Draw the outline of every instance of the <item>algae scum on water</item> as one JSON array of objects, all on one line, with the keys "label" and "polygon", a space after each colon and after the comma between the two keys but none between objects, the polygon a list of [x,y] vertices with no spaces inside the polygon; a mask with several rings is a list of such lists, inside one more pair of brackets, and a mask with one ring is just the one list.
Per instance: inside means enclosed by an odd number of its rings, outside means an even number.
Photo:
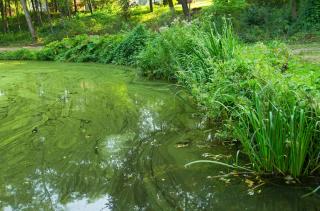
[{"label": "algae scum on water", "polygon": [[315,196],[304,199],[299,198],[306,190],[301,188],[287,187],[283,185],[263,187],[263,191],[248,195],[248,189],[242,178],[227,180],[217,179],[213,176],[229,171],[225,167],[204,164],[196,165],[189,168],[183,167],[186,163],[203,158],[206,154],[235,154],[221,145],[212,143],[209,139],[212,135],[186,96],[172,85],[161,82],[143,81],[136,76],[134,71],[112,66],[89,64],[80,64],[37,62],[0,62],[0,209],[5,210],[224,210],[317,210],[319,198]]}]

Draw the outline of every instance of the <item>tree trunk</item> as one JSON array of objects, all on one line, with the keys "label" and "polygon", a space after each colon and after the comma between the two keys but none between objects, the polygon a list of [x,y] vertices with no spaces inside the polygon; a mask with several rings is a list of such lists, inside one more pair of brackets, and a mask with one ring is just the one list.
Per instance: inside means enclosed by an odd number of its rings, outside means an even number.
[{"label": "tree trunk", "polygon": [[92,1],[90,0],[88,0],[88,6],[91,14],[93,14]]},{"label": "tree trunk", "polygon": [[69,2],[69,0],[65,0],[65,4],[67,11],[67,16],[70,17],[71,15],[70,7]]},{"label": "tree trunk", "polygon": [[30,32],[32,37],[33,42],[35,42],[37,39],[35,30],[33,25],[32,22],[30,15],[27,8],[26,1],[27,0],[20,0],[22,7],[22,8],[24,12],[25,16],[28,26]]},{"label": "tree trunk", "polygon": [[3,28],[3,32],[6,33],[7,31],[6,24],[5,20],[6,22],[5,14],[5,10],[3,0],[0,0],[0,10],[2,22]]},{"label": "tree trunk", "polygon": [[35,11],[37,16],[38,24],[41,25],[42,25],[42,18],[41,14],[39,10],[39,5],[40,7],[39,3],[39,0],[34,0],[35,6]]},{"label": "tree trunk", "polygon": [[37,1],[39,2],[39,7],[40,15],[42,16],[43,13],[42,4],[41,0]]},{"label": "tree trunk", "polygon": [[16,0],[14,1],[15,5],[16,13],[16,17],[18,25],[19,31],[21,31],[20,16],[19,12],[18,1]]},{"label": "tree trunk", "polygon": [[296,20],[297,18],[297,0],[291,0],[291,14],[292,20]]},{"label": "tree trunk", "polygon": [[74,13],[76,14],[78,12],[77,9],[77,1],[76,0],[72,1],[74,2]]},{"label": "tree trunk", "polygon": [[4,0],[4,21],[7,33],[8,31],[9,33],[9,26],[8,18],[7,14],[8,16],[7,5],[7,0]]},{"label": "tree trunk", "polygon": [[182,7],[184,15],[186,16],[189,21],[190,19],[190,12],[188,7],[187,0],[180,0]]},{"label": "tree trunk", "polygon": [[35,10],[35,5],[34,0],[31,0],[32,10],[33,13],[35,13],[36,9]]},{"label": "tree trunk", "polygon": [[58,7],[57,0],[53,0],[54,8],[54,12],[57,13],[58,11]]},{"label": "tree trunk", "polygon": [[172,14],[174,14],[175,10],[174,7],[173,0],[168,0],[169,7]]},{"label": "tree trunk", "polygon": [[149,0],[150,13],[151,12],[153,12],[153,0]]},{"label": "tree trunk", "polygon": [[12,13],[11,2],[12,1],[8,0],[8,8],[9,16],[12,17]]},{"label": "tree trunk", "polygon": [[51,14],[49,5],[48,0],[45,0],[45,4],[47,12],[48,20],[50,27],[51,32],[53,32],[52,23],[51,18]]}]

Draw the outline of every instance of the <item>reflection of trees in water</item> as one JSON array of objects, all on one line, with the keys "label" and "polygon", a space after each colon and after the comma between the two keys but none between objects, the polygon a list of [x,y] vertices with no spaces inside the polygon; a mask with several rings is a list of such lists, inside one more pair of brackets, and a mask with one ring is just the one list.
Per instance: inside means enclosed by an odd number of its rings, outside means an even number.
[{"label": "reflection of trees in water", "polygon": [[197,188],[189,186],[186,176],[187,170],[182,167],[175,166],[173,155],[168,152],[168,144],[174,140],[176,133],[174,132],[163,133],[163,131],[154,131],[147,138],[135,141],[138,144],[131,148],[126,155],[127,158],[123,168],[117,170],[112,180],[111,194],[113,198],[113,203],[111,207],[116,210],[166,210],[171,209],[180,210],[202,208],[208,208],[213,196],[211,193],[213,187],[209,185],[203,186],[201,191]]},{"label": "reflection of trees in water", "polygon": [[[165,133],[166,128],[174,129],[181,126],[175,126],[173,122],[166,122],[166,118],[174,119],[170,113],[170,108],[162,100],[144,99],[138,95],[129,96],[127,87],[123,84],[121,85],[95,86],[82,83],[82,90],[60,89],[64,100],[41,99],[48,93],[43,89],[43,95],[36,97],[31,100],[18,96],[14,97],[19,104],[10,106],[16,113],[5,120],[9,125],[15,118],[28,120],[18,126],[16,131],[11,131],[9,127],[2,131],[7,137],[7,143],[1,142],[0,147],[1,154],[0,159],[0,207],[9,206],[14,209],[41,210],[39,209],[54,210],[63,209],[64,204],[84,198],[92,200],[104,197],[108,193],[112,193],[109,200],[116,206],[129,200],[119,201],[117,198],[121,191],[115,193],[114,188],[118,187],[120,180],[115,184],[114,179],[119,176],[119,172],[123,172],[123,176],[129,178],[141,178],[149,170],[140,162],[144,160],[148,165],[150,158],[148,147],[153,141],[155,134]],[[136,196],[132,195],[126,196],[138,198],[145,196],[151,187],[144,188],[138,179],[134,184]],[[134,206],[150,203],[146,200],[136,200]],[[122,187],[130,190],[130,182],[123,181]],[[23,135],[17,136],[13,139],[8,140],[17,131],[22,131]],[[33,104],[26,110],[24,105],[29,103]],[[28,124],[30,118],[38,124]],[[139,109],[146,101],[148,104]],[[44,115],[46,119],[39,123]],[[42,118],[34,119],[37,115]]]},{"label": "reflection of trees in water", "polygon": [[[1,130],[8,138],[0,143],[2,154],[0,167],[1,177],[0,194],[1,208],[9,205],[13,208],[19,210],[27,207],[32,210],[37,210],[41,207],[47,209],[58,209],[60,205],[81,197],[98,198],[106,192],[112,172],[110,155],[107,151],[103,150],[106,134],[113,133],[117,134],[122,127],[125,139],[128,128],[134,130],[137,119],[133,105],[128,96],[125,88],[119,89],[115,88],[112,92],[106,93],[101,90],[85,95],[81,94],[68,96],[68,101],[49,102],[45,105],[41,102],[33,102],[35,109],[30,109],[27,115],[18,112],[7,121],[9,125],[17,118],[26,119],[31,118],[40,111],[48,116],[47,120],[35,129],[26,124],[20,124],[17,130],[24,132],[25,136],[16,136],[10,127]],[[85,110],[75,110],[77,100],[85,98]],[[63,117],[64,104],[69,103],[68,107],[69,111],[67,116]],[[23,111],[23,106],[12,105],[12,110]],[[26,99],[16,96],[20,104],[27,103]],[[48,111],[41,111],[44,107]],[[121,104],[120,108],[115,104]],[[13,135],[16,138],[10,139]],[[116,103],[109,102],[111,100]]]}]

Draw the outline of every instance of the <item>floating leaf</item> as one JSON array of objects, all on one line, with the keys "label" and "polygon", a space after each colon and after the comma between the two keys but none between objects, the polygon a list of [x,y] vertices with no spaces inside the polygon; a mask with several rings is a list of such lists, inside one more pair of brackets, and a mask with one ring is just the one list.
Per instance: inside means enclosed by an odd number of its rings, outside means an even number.
[{"label": "floating leaf", "polygon": [[245,182],[249,188],[253,187],[254,183],[254,181],[247,179],[245,179]]}]

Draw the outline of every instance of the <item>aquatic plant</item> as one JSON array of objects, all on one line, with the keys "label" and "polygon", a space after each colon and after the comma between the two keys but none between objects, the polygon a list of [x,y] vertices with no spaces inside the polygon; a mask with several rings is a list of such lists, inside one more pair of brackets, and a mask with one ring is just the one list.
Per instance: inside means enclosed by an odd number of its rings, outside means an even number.
[{"label": "aquatic plant", "polygon": [[236,128],[236,133],[238,138],[242,144],[243,150],[249,158],[252,164],[253,168],[260,172],[270,172],[284,175],[289,174],[295,177],[311,174],[319,163],[317,156],[316,150],[319,145],[319,120],[314,111],[311,107],[299,105],[299,100],[294,95],[294,93],[287,93],[287,103],[280,102],[275,94],[275,89],[270,94],[264,90],[255,94],[254,99],[253,106],[241,107],[239,112],[239,123]]}]

